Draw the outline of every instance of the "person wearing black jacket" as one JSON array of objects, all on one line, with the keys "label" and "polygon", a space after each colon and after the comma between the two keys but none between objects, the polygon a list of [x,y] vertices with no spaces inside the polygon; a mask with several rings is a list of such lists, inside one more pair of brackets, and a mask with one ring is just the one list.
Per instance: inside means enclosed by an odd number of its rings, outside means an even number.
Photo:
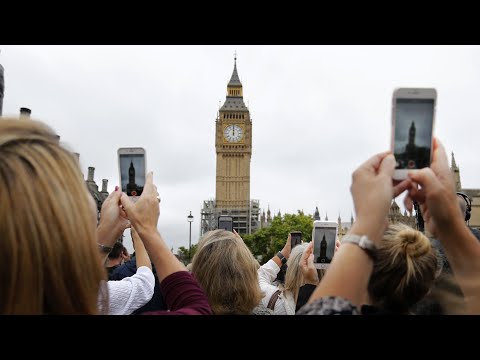
[{"label": "person wearing black jacket", "polygon": [[[134,312],[133,311],[133,315],[139,314],[150,311],[163,310],[167,310],[165,302],[162,296],[160,288],[160,284],[155,267],[154,267],[152,263],[152,271],[154,275],[155,281],[154,293],[152,299],[146,304]],[[109,280],[121,280],[124,278],[132,276],[136,273],[137,269],[136,262],[136,258],[133,256],[131,260],[116,268],[109,276]]]}]

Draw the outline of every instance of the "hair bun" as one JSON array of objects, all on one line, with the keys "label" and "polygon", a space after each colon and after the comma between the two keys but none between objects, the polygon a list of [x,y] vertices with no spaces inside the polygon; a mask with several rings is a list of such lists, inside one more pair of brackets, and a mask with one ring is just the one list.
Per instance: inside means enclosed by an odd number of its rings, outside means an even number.
[{"label": "hair bun", "polygon": [[400,240],[403,247],[406,255],[410,257],[419,257],[423,255],[427,254],[431,247],[430,241],[425,235],[420,232],[413,229],[407,229],[400,231],[397,235]]}]

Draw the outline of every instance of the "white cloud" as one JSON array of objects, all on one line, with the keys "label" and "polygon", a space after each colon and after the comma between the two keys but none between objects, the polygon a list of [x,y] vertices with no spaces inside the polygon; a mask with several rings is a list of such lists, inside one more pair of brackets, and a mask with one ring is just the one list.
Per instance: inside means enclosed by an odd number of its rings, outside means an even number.
[{"label": "white cloud", "polygon": [[190,209],[195,217],[192,227],[192,243],[198,242],[201,201],[215,196],[215,120],[219,102],[225,100],[226,87],[233,69],[233,51],[237,49],[239,74],[244,87],[244,97],[249,104],[253,121],[253,151],[251,167],[251,198],[260,199],[262,208],[270,204],[271,211],[294,212],[299,208],[311,214],[318,205],[322,217],[349,219],[353,206],[349,190],[352,171],[371,155],[389,148],[391,99],[393,88],[403,86],[436,87],[439,92],[435,133],[449,150],[453,151],[460,167],[463,187],[480,187],[480,172],[472,146],[479,128],[480,108],[476,106],[478,93],[480,46],[236,46],[2,46],[0,61],[4,67],[6,84],[3,114],[17,114],[20,107],[32,108],[32,116],[44,121],[54,128],[65,142],[78,152],[85,175],[89,166],[96,167],[95,178],[100,187],[102,178],[109,179],[109,192],[119,181],[116,150],[120,147],[141,146],[147,150],[147,167],[152,171],[162,199],[159,228],[170,247],[188,246],[189,227],[187,219]]}]

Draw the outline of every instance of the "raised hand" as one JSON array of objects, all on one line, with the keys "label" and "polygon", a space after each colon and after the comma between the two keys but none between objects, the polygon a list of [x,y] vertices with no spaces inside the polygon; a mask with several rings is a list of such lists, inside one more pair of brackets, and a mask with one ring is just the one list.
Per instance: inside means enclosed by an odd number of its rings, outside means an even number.
[{"label": "raised hand", "polygon": [[121,207],[120,204],[121,193],[116,186],[115,192],[110,193],[104,202],[101,209],[101,214],[99,224],[97,230],[98,238],[98,242],[107,246],[112,246],[123,233],[124,230],[129,227],[128,217]]},{"label": "raised hand", "polygon": [[319,281],[317,270],[314,265],[313,244],[312,240],[307,246],[307,247],[303,253],[300,263],[301,270],[303,275],[305,284],[309,284],[318,285]]},{"label": "raised hand", "polygon": [[[354,203],[357,219],[355,229],[357,233],[369,235],[372,241],[380,241],[385,228],[385,220],[389,210],[394,195],[403,187],[407,187],[408,183],[402,183],[397,185],[397,190],[394,189],[392,178],[395,166],[395,159],[393,155],[387,152],[383,152],[374,156],[361,165],[352,175],[352,180],[351,191]],[[357,229],[360,225],[361,229]]]},{"label": "raised hand", "polygon": [[137,231],[141,233],[144,231],[151,231],[156,230],[160,213],[157,188],[153,183],[153,173],[149,172],[147,175],[145,185],[142,194],[136,203],[133,203],[125,193],[121,195],[120,200],[124,210],[130,221]]},{"label": "raised hand", "polygon": [[[410,171],[408,175],[412,182],[409,192],[404,202],[406,207],[411,211],[412,207],[412,200],[419,203],[427,228],[432,235],[437,236],[439,232],[447,233],[449,229],[454,221],[458,222],[463,221],[461,211],[456,196],[454,179],[448,164],[448,159],[443,145],[435,137],[433,148],[433,160],[430,167],[419,170]],[[417,184],[421,186],[420,190]]]},{"label": "raised hand", "polygon": [[287,241],[282,250],[281,251],[284,256],[288,259],[290,257],[291,249],[291,235],[290,232],[287,238]]}]

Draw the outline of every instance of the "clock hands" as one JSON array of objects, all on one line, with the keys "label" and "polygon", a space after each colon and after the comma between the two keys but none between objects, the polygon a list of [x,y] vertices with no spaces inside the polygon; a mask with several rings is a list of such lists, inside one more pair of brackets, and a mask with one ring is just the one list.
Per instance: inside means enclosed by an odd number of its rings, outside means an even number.
[{"label": "clock hands", "polygon": [[[226,127],[224,133],[225,138],[229,140],[231,142],[237,142],[241,138],[243,134],[243,130],[241,127],[234,125],[230,125]],[[236,134],[235,131],[235,130],[237,130]]]}]

